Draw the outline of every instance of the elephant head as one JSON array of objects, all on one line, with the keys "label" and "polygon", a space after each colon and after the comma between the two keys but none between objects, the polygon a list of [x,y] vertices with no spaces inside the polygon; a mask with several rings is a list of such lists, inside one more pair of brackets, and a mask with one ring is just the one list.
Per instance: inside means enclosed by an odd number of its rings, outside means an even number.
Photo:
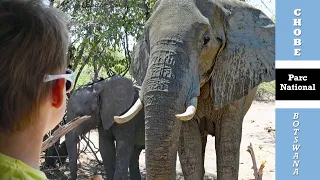
[{"label": "elephant head", "polygon": [[131,74],[141,85],[139,108],[133,107],[123,116],[114,118],[120,123],[126,121],[144,105],[146,120],[146,161],[147,179],[175,179],[175,161],[181,125],[181,120],[185,121],[193,118],[197,107],[197,97],[201,96],[200,89],[204,84],[209,84],[211,91],[211,96],[214,108],[218,109],[247,95],[249,91],[256,87],[262,82],[267,82],[275,79],[275,70],[274,66],[275,56],[275,49],[274,22],[259,10],[249,6],[245,3],[239,1],[223,0],[158,0],[155,5],[151,16],[145,25],[143,37],[135,46],[131,69]]},{"label": "elephant head", "polygon": [[135,93],[133,83],[130,79],[117,75],[115,75],[107,79],[99,81],[94,83],[88,84],[74,91],[71,96],[68,102],[67,109],[67,123],[75,118],[87,115],[91,116],[90,120],[87,121],[81,124],[66,134],[66,141],[67,149],[69,156],[69,163],[71,174],[71,179],[76,179],[77,175],[77,144],[79,135],[84,135],[93,129],[97,128],[97,126],[102,126],[104,130],[108,130],[114,123],[113,116],[120,115],[131,107],[133,103]]}]

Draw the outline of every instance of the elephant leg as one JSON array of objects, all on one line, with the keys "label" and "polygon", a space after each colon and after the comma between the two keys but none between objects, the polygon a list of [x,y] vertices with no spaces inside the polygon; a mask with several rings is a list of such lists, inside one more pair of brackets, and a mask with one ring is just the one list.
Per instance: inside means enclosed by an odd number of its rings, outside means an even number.
[{"label": "elephant leg", "polygon": [[66,144],[66,142],[64,141],[60,144],[59,151],[59,155],[62,156],[61,159],[62,164],[65,164],[66,160],[66,158],[68,155]]},{"label": "elephant leg", "polygon": [[130,180],[141,180],[141,176],[139,166],[139,157],[141,152],[143,148],[141,147],[134,147],[133,153],[130,160],[130,164],[129,168],[130,174]]},{"label": "elephant leg", "polygon": [[203,172],[203,177],[205,174],[205,169],[204,165],[205,159],[205,153],[207,141],[207,135],[206,135],[202,137],[202,162],[203,170],[202,168]]},{"label": "elephant leg", "polygon": [[45,151],[45,166],[48,167],[56,167],[57,164],[58,154],[57,152],[59,147],[59,141],[56,142],[56,143]]},{"label": "elephant leg", "polygon": [[106,180],[113,180],[115,168],[116,155],[115,148],[114,139],[110,130],[107,131],[103,129],[102,125],[99,125],[98,129],[99,135],[99,144],[100,152],[103,162],[107,177]]},{"label": "elephant leg", "polygon": [[182,122],[181,132],[179,142],[179,146],[178,150],[180,162],[184,176],[184,180],[198,180],[203,179],[203,163],[202,158],[198,158],[203,156],[202,155],[202,146],[201,137],[200,133],[199,126],[196,120],[192,119],[192,120],[184,122]]},{"label": "elephant leg", "polygon": [[238,180],[239,162],[239,153],[242,135],[242,126],[244,117],[250,107],[256,92],[256,88],[249,93],[249,95],[233,103],[228,105],[224,110],[222,117],[216,121],[215,132],[215,143],[217,159],[217,180]]},{"label": "elephant leg", "polygon": [[116,159],[115,170],[114,179],[119,180],[127,180],[129,174],[128,170],[130,162],[131,155],[133,151],[134,147],[135,131],[135,122],[133,121],[129,121],[129,122],[122,124],[115,124],[111,127],[116,141]]},{"label": "elephant leg", "polygon": [[80,124],[79,126],[73,129],[65,135],[65,138],[66,146],[69,158],[69,164],[71,180],[76,180],[77,178],[77,169],[78,171],[77,163],[78,155],[77,148],[77,144],[79,141],[79,137],[77,131],[78,129],[80,133],[82,131]]},{"label": "elephant leg", "polygon": [[241,140],[242,132],[242,128],[243,116],[239,109],[232,107],[235,110],[230,110],[224,114],[222,118],[216,123],[216,129],[215,142],[217,161],[217,180],[238,180],[239,160],[239,152]]}]

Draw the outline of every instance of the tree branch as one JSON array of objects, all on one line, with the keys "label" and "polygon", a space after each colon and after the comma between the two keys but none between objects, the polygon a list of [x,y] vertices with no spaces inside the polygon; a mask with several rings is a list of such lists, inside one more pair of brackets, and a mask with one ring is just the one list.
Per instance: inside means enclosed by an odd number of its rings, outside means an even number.
[{"label": "tree branch", "polygon": [[90,116],[82,116],[84,117],[79,117],[74,119],[63,126],[58,128],[51,136],[42,143],[42,147],[41,151],[44,151],[50,147],[60,139],[60,137],[64,136],[65,135],[74,128],[81,124],[82,123],[90,119],[92,117]]},{"label": "tree branch", "polygon": [[94,148],[98,149],[94,146],[94,143],[90,140],[91,139],[85,136],[83,138],[84,142],[85,140],[87,144],[95,157],[97,162],[98,162],[99,165],[102,165],[102,163],[97,156],[95,151],[93,149],[90,144],[93,144]]},{"label": "tree branch", "polygon": [[144,2],[145,16],[145,21],[147,21],[149,19],[150,15],[150,9],[148,5],[147,1],[142,1]]},{"label": "tree branch", "polygon": [[274,17],[276,15],[272,12],[274,11],[270,11],[272,10],[265,4],[263,0],[261,0],[261,2],[269,11]]},{"label": "tree branch", "polygon": [[265,166],[266,161],[263,161],[259,169],[259,172],[258,170],[256,162],[256,160],[254,152],[252,145],[252,143],[250,143],[250,144],[247,148],[247,152],[249,152],[251,156],[253,165],[252,170],[253,168],[254,174],[255,179],[249,179],[252,180],[262,180],[263,170],[263,169]]},{"label": "tree branch", "polygon": [[125,12],[123,15],[122,19],[123,21],[123,25],[122,25],[124,28],[125,36],[123,46],[125,52],[125,56],[128,63],[127,62],[128,66],[127,64],[125,71],[122,74],[123,77],[129,70],[131,62],[131,58],[129,50],[128,35],[128,31],[126,26],[127,20],[126,22],[126,17],[129,11],[129,8],[126,0],[124,0]]}]

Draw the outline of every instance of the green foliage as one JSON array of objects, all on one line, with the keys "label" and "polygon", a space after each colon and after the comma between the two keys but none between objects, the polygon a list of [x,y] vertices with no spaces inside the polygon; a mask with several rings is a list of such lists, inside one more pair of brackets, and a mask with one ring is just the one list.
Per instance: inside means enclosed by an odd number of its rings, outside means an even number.
[{"label": "green foliage", "polygon": [[[67,14],[69,18],[69,27],[71,39],[71,43],[68,54],[69,54],[69,63],[77,74],[76,79],[76,83],[82,84],[86,82],[90,81],[99,77],[107,77],[115,73],[124,75],[127,74],[130,66],[131,52],[131,48],[128,44],[133,44],[135,40],[139,38],[146,21],[150,16],[152,8],[156,0],[139,1],[129,0],[115,0],[111,1],[99,0],[79,0],[75,1],[69,0],[55,0],[53,4]],[[85,72],[85,75],[80,75]]]},{"label": "green foliage", "polygon": [[258,91],[263,91],[269,93],[275,93],[275,81],[270,81],[272,82],[267,82],[261,83],[258,87]]},{"label": "green foliage", "polygon": [[274,101],[275,97],[275,93],[276,89],[275,86],[275,79],[274,81],[261,83],[258,87],[257,92],[255,99],[255,100],[260,101]]},{"label": "green foliage", "polygon": [[[151,15],[156,0],[145,0],[141,1],[127,0],[115,0],[111,1],[99,0],[55,0],[53,5],[59,8],[69,16],[69,26],[71,38],[71,43],[68,54],[70,58],[69,63],[77,74],[76,87],[83,85],[99,77],[107,77],[115,73],[124,75],[127,77],[131,77],[128,71],[130,65],[131,53],[132,49],[128,46],[140,38],[145,23]],[[274,92],[274,82],[270,83],[262,83],[257,90],[260,92]],[[271,19],[275,21],[275,16]]]},{"label": "green foliage", "polygon": [[[75,89],[79,88],[81,86],[87,84],[90,80],[91,82],[92,76],[91,78],[92,74],[92,70],[87,66],[82,70],[82,72],[79,76],[78,82],[75,87]],[[77,70],[76,73],[78,73]]]}]

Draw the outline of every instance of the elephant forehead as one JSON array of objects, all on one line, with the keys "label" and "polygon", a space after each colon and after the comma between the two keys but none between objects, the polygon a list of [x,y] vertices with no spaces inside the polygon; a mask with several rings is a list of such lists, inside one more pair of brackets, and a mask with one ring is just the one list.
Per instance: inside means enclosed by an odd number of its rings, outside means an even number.
[{"label": "elephant forehead", "polygon": [[[209,21],[202,15],[197,6],[194,0],[162,0],[158,5],[150,18],[150,20],[147,24],[147,26],[150,31],[150,42],[152,45],[154,40],[155,41],[166,38],[170,38],[174,37],[178,39],[182,39],[186,42],[193,38],[194,34],[204,25],[208,25]],[[191,38],[187,41],[186,38]]]}]

